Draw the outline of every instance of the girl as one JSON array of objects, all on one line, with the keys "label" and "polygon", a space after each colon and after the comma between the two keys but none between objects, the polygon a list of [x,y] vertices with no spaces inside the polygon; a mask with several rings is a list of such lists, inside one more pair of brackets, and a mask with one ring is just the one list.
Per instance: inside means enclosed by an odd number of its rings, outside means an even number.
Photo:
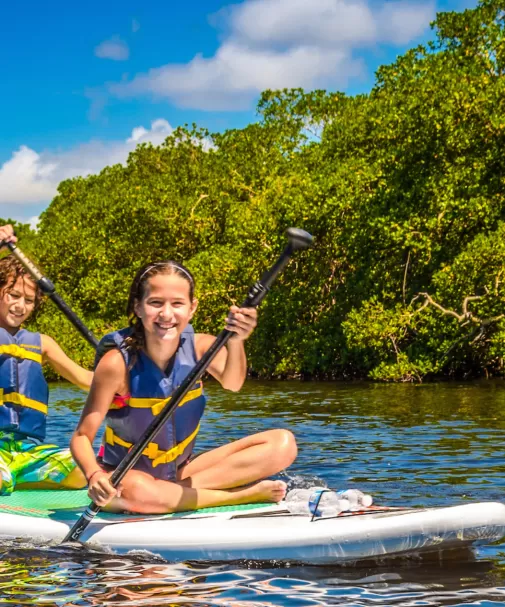
[{"label": "girl", "polygon": [[[112,487],[108,479],[132,444],[136,443],[170,396],[216,339],[208,334],[195,334],[189,322],[197,309],[193,277],[185,267],[172,261],[147,264],[139,270],[131,287],[127,309],[131,327],[105,336],[99,345],[93,383],[78,426],[71,440],[72,454],[88,480],[90,498],[98,505],[116,511],[124,510],[141,513],[166,513],[215,506],[265,501],[280,502],[287,490],[283,481],[262,480],[290,465],[298,452],[293,435],[287,430],[271,430],[250,436],[190,459],[205,404],[201,381],[190,391],[167,423],[144,451],[134,468],[127,473],[117,490]],[[207,371],[227,389],[238,392],[246,377],[246,358],[243,344],[256,326],[256,309],[231,306],[226,328],[236,334],[212,361]],[[106,423],[101,464],[96,460],[92,445],[96,434],[105,417]]]}]

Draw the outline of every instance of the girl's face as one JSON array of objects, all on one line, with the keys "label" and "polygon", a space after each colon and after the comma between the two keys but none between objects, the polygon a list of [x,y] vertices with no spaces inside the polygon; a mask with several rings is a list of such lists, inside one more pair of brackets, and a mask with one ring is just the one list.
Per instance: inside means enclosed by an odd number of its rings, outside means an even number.
[{"label": "girl's face", "polygon": [[134,312],[142,322],[146,336],[152,336],[162,341],[178,340],[180,335],[191,319],[197,307],[197,300],[190,301],[190,286],[187,280],[176,274],[158,274],[148,279],[145,295],[140,300],[135,302]]},{"label": "girl's face", "polygon": [[20,326],[29,316],[34,309],[36,298],[36,286],[30,278],[21,275],[11,287],[7,286],[0,291],[0,327],[14,334]]}]

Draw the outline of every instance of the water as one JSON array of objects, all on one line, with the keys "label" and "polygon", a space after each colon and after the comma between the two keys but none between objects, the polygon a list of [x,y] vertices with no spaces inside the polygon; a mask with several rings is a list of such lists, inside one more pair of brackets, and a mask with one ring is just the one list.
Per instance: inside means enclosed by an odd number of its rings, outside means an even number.
[{"label": "water", "polygon": [[[417,506],[505,499],[505,466],[503,439],[505,424],[505,384],[501,382],[426,385],[422,386],[279,382],[249,382],[239,394],[226,393],[212,383],[206,387],[211,398],[197,447],[206,450],[250,433],[274,427],[287,427],[295,433],[299,447],[299,458],[284,476],[290,486],[327,484],[335,488],[356,487],[373,496],[376,503]],[[307,605],[384,606],[459,605],[505,605],[505,543],[483,547],[447,561],[410,559],[351,567],[278,567],[260,568],[249,563],[212,564],[208,563],[164,563],[147,556],[140,558],[29,548],[7,543],[0,544],[0,605],[86,606],[91,605],[165,606],[176,605],[253,607],[262,606],[301,607]],[[64,445],[78,419],[83,402],[82,393],[63,384],[53,385],[49,439]]]}]

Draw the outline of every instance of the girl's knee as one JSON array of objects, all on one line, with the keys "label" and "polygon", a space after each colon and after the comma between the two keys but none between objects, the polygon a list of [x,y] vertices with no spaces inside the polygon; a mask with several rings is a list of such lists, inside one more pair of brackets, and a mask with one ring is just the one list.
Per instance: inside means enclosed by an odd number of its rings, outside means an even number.
[{"label": "girl's knee", "polygon": [[180,493],[180,488],[175,484],[169,487],[169,483],[155,479],[145,475],[138,474],[128,480],[123,489],[120,500],[127,505],[125,508],[134,512],[143,513],[171,513],[175,512],[179,509]]},{"label": "girl's knee", "polygon": [[130,502],[141,503],[144,501],[150,501],[151,495],[153,492],[153,480],[147,478],[142,475],[136,474],[129,477],[124,484],[121,493],[121,498],[122,498]]},{"label": "girl's knee", "polygon": [[291,431],[284,429],[278,429],[274,431],[275,433],[275,438],[273,446],[276,457],[280,460],[283,467],[289,466],[297,457],[297,446],[295,436]]}]

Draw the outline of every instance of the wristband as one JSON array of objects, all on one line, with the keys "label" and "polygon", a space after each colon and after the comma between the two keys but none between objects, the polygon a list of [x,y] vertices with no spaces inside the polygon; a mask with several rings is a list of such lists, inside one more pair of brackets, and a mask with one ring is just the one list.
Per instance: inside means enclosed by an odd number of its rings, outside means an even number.
[{"label": "wristband", "polygon": [[95,474],[99,472],[104,472],[104,470],[100,468],[96,470],[88,477],[87,476],[87,481],[88,485]]}]

